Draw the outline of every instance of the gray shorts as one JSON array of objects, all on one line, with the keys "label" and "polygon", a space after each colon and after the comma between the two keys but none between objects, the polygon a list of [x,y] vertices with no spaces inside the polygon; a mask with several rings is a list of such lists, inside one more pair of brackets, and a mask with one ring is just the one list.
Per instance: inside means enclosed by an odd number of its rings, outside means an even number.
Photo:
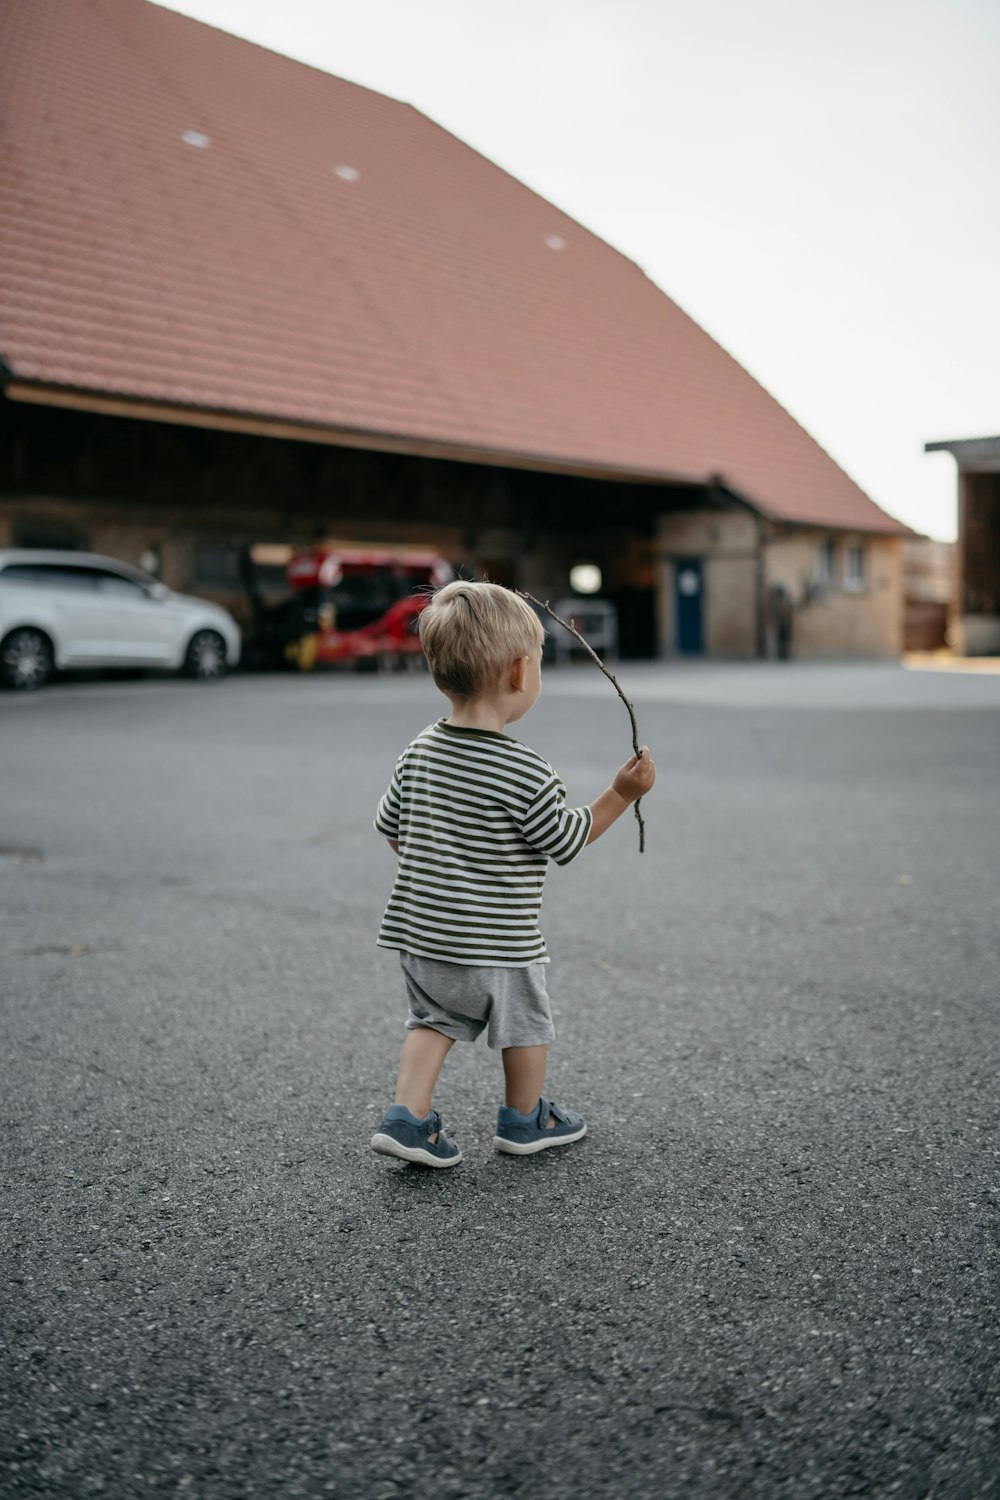
[{"label": "gray shorts", "polygon": [[407,990],[409,1008],[406,1029],[431,1028],[457,1041],[474,1041],[486,1028],[488,1047],[495,1049],[546,1044],[555,1039],[545,979],[545,965],[537,963],[517,968],[468,966],[433,960],[403,952],[399,953]]}]

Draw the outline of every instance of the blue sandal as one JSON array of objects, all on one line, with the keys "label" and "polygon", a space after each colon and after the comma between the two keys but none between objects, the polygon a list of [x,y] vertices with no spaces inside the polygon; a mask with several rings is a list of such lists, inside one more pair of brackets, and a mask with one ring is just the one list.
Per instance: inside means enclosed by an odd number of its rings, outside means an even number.
[{"label": "blue sandal", "polygon": [[[497,1130],[493,1143],[496,1150],[510,1154],[521,1155],[532,1154],[547,1148],[566,1145],[581,1139],[587,1132],[586,1122],[579,1114],[563,1109],[543,1097],[534,1111],[526,1116],[503,1104],[498,1111]],[[556,1121],[554,1128],[547,1125],[550,1114]]]},{"label": "blue sandal", "polygon": [[[433,1111],[421,1119],[415,1116],[403,1105],[393,1105],[386,1112],[379,1129],[372,1138],[371,1145],[375,1152],[429,1167],[438,1168],[454,1166],[462,1160],[462,1154],[456,1143],[444,1134],[439,1115]],[[429,1138],[437,1133],[437,1140],[433,1142]]]}]

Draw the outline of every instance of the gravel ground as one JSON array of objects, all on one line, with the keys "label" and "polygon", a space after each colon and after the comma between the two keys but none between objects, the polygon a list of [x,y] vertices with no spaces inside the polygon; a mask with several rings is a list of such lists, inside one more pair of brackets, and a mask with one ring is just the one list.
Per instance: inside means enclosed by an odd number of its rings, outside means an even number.
[{"label": "gravel ground", "polygon": [[[4,1326],[2,1496],[409,1499],[497,1497],[790,1500],[857,1495],[949,1500],[1000,1495],[997,1207],[999,677],[910,672],[890,665],[623,666],[661,777],[647,804],[647,854],[628,818],[548,885],[544,916],[558,1034],[549,1077],[554,1097],[587,1114],[591,1134],[578,1146],[522,1160],[490,1150],[500,1068],[485,1046],[454,1051],[437,1102],[466,1160],[436,1175],[375,1158],[367,1144],[391,1090],[404,1010],[397,962],[373,943],[393,864],[369,822],[397,752],[441,704],[426,677],[237,678],[215,689],[173,681],[68,683],[0,701],[3,939]],[[629,750],[627,716],[600,675],[587,666],[549,672],[541,704],[516,730],[558,765],[576,802],[594,797]]]}]

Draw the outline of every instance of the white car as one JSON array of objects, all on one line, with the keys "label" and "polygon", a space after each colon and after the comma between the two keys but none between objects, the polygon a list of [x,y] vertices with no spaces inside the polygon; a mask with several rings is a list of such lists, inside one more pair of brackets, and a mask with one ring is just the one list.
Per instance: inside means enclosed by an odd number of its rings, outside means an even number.
[{"label": "white car", "polygon": [[143,570],[100,555],[72,551],[0,549],[0,680],[17,690],[41,687],[55,669],[110,667],[180,669],[201,680],[218,679],[240,659],[241,630],[228,612],[208,601],[175,593]]}]

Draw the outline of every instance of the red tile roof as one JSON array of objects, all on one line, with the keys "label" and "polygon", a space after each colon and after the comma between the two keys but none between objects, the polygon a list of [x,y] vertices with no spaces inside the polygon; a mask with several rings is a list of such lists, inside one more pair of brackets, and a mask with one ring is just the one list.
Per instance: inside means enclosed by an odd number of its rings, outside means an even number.
[{"label": "red tile roof", "polygon": [[770,395],[629,260],[413,108],[140,0],[4,0],[0,10],[0,92],[6,141],[0,173],[0,354],[15,380],[186,408],[234,413],[437,447],[447,453],[649,479],[721,480],[774,518],[902,534],[908,530],[875,505]]}]

